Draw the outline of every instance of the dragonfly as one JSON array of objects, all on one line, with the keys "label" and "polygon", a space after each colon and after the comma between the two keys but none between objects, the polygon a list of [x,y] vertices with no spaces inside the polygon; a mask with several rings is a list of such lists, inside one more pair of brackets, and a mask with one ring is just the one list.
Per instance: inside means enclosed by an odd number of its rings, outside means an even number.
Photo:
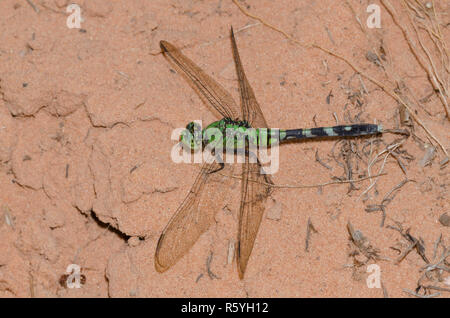
[{"label": "dragonfly", "polygon": [[[274,184],[270,175],[265,173],[259,160],[251,160],[252,156],[248,150],[252,143],[262,147],[269,147],[274,144],[292,140],[310,138],[371,135],[381,133],[382,129],[381,125],[371,124],[358,124],[302,129],[277,130],[270,129],[258,103],[244,71],[232,27],[230,33],[232,52],[238,80],[240,100],[239,108],[230,94],[224,88],[181,52],[177,47],[166,41],[159,41],[163,55],[169,62],[185,79],[205,104],[218,113],[221,118],[198,133],[199,128],[191,121],[181,134],[180,142],[192,150],[196,150],[218,141],[206,131],[211,128],[215,128],[224,133],[224,137],[220,140],[225,146],[245,149],[240,179],[241,184],[238,231],[235,256],[239,278],[243,279],[264,213],[266,201]],[[207,186],[211,192],[222,184],[211,180],[214,175],[224,167],[223,161],[217,160],[204,162],[190,191],[162,232],[157,244],[154,261],[156,270],[161,273],[169,269],[184,256],[213,222],[217,209],[201,203]],[[253,137],[270,136],[266,138],[243,138],[244,142],[228,141],[225,131],[253,129],[256,133]]]}]

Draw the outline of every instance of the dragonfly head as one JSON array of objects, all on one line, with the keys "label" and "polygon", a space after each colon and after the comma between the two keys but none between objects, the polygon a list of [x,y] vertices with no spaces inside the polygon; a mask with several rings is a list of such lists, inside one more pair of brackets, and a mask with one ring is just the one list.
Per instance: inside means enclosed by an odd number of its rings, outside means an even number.
[{"label": "dragonfly head", "polygon": [[195,152],[196,151],[202,147],[202,131],[201,127],[198,123],[194,122],[190,122],[182,132],[180,136],[180,141],[182,145],[186,149],[190,150]]}]

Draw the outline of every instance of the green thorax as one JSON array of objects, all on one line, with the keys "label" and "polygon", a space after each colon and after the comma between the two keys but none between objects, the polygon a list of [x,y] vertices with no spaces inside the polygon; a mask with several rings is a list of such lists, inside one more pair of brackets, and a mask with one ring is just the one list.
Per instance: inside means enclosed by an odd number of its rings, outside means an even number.
[{"label": "green thorax", "polygon": [[227,149],[241,149],[245,148],[245,140],[248,140],[249,146],[269,147],[279,142],[280,138],[284,140],[284,132],[277,129],[259,128],[253,128],[245,121],[238,121],[227,118],[209,124],[202,132],[203,140],[206,145],[210,145],[216,147],[222,146]]}]

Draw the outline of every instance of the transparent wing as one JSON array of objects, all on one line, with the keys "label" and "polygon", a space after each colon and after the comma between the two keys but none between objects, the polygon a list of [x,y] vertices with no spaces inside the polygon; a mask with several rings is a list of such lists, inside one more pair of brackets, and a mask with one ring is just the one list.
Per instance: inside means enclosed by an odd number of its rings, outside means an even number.
[{"label": "transparent wing", "polygon": [[208,75],[192,61],[184,55],[173,45],[165,41],[160,41],[160,46],[164,55],[179,72],[184,76],[186,80],[206,105],[219,113],[223,119],[224,116],[232,119],[237,119],[241,111],[230,94],[218,83]]},{"label": "transparent wing", "polygon": [[214,220],[214,216],[219,208],[219,204],[216,199],[219,194],[220,188],[224,186],[220,183],[221,176],[211,172],[217,170],[220,166],[216,161],[204,164],[193,185],[189,193],[163,231],[159,239],[155,254],[155,269],[159,272],[164,272],[177,262],[183,255],[185,255],[203,233],[208,229]]},{"label": "transparent wing", "polygon": [[247,121],[251,127],[256,128],[269,128],[258,103],[255,97],[253,90],[250,85],[245,74],[240,58],[232,27],[231,29],[231,38],[233,55],[235,63],[238,79],[241,104],[242,119]]},{"label": "transparent wing", "polygon": [[[272,181],[269,175],[261,174],[261,166],[254,156],[252,163],[249,159],[257,154],[247,154],[243,165],[241,187],[241,200],[239,218],[237,261],[238,270],[240,279],[243,278],[254,244],[264,212],[266,200],[270,193]],[[267,123],[257,102],[253,91],[247,79],[242,66],[234,36],[233,29],[231,29],[231,39],[234,59],[238,78],[241,100],[242,118],[249,123],[251,127],[258,128],[268,128]]]},{"label": "transparent wing", "polygon": [[266,200],[270,193],[272,181],[269,175],[261,174],[260,171],[261,167],[259,163],[249,163],[249,156],[246,156],[246,160],[243,168],[241,188],[241,199],[239,223],[238,236],[237,261],[238,270],[240,279],[243,278],[254,244],[264,212]]},{"label": "transparent wing", "polygon": [[[224,185],[220,185],[221,176],[211,173],[221,166],[216,162],[204,164],[189,193],[163,231],[158,242],[155,254],[155,267],[157,271],[163,272],[172,266],[183,256],[209,227],[213,221],[215,213],[218,209],[218,200],[214,200]],[[219,84],[209,76],[193,62],[179,51],[175,46],[165,41],[161,41],[160,45],[164,55],[179,73],[183,75],[189,84],[199,96],[205,104],[215,110],[223,117],[237,119],[240,111],[230,94]]]}]

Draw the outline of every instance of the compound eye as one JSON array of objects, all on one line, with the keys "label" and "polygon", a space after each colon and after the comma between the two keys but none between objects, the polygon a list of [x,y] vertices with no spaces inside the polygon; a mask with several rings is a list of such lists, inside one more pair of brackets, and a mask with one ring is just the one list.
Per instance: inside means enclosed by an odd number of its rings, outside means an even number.
[{"label": "compound eye", "polygon": [[192,136],[196,139],[200,138],[201,140],[201,136],[202,132],[201,127],[198,123],[194,122],[190,122],[186,127],[186,130],[190,132]]},{"label": "compound eye", "polygon": [[195,122],[192,123],[193,130],[194,132],[198,132],[200,131],[201,133],[201,128],[200,124],[199,124]]},{"label": "compound eye", "polygon": [[193,133],[200,130],[201,132],[201,127],[198,123],[194,122],[190,122],[186,127],[186,129],[192,133]]},{"label": "compound eye", "polygon": [[191,122],[187,124],[186,129],[191,132],[195,131],[194,130],[194,122]]}]

